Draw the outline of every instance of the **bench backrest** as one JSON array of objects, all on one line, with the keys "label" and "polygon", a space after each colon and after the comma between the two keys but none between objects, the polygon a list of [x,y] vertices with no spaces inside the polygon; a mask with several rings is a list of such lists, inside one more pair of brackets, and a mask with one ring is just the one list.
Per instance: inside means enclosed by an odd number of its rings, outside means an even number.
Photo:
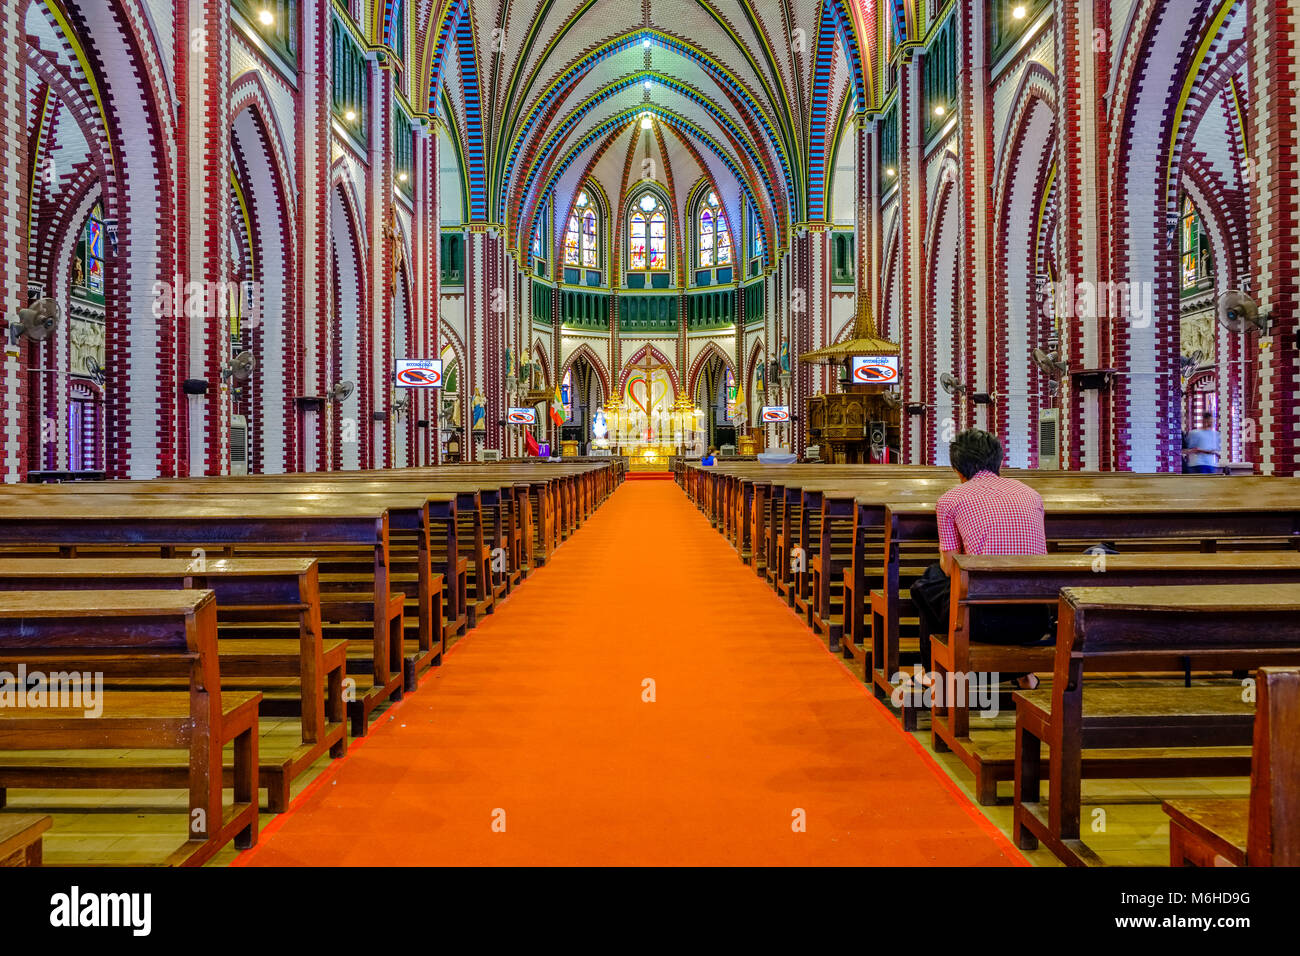
[{"label": "bench backrest", "polygon": [[192,690],[219,694],[215,595],[210,590],[30,591],[0,592],[0,659],[7,663],[27,660],[59,662],[62,666],[122,677],[159,676],[189,676]]},{"label": "bench backrest", "polygon": [[1257,674],[1257,705],[1255,718],[1247,850],[1247,863],[1252,866],[1300,866],[1300,737],[1296,734],[1300,724],[1300,668],[1262,667]]}]

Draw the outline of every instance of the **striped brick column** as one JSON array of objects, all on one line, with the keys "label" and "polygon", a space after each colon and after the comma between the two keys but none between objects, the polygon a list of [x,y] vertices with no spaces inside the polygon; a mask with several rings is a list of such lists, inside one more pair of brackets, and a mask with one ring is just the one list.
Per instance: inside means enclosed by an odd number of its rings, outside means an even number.
[{"label": "striped brick column", "polygon": [[[201,297],[186,296],[186,308],[178,317],[177,360],[184,377],[208,382],[206,395],[178,395],[179,410],[176,473],[183,475],[218,475],[228,471],[229,386],[221,380],[220,370],[230,353],[227,283],[229,279],[229,203],[230,131],[229,4],[221,0],[189,0],[176,6],[176,80],[181,138],[179,144],[178,208],[183,211],[178,239],[178,279],[204,291]],[[257,356],[260,361],[280,361],[280,356]]]},{"label": "striped brick column", "polygon": [[1251,90],[1247,120],[1251,150],[1253,187],[1250,191],[1251,257],[1255,273],[1251,288],[1262,310],[1271,313],[1271,333],[1260,341],[1260,351],[1247,359],[1258,364],[1256,403],[1260,414],[1256,429],[1260,467],[1266,474],[1295,475],[1300,461],[1300,410],[1296,406],[1300,361],[1297,327],[1300,317],[1300,192],[1295,187],[1300,161],[1297,115],[1300,105],[1300,14],[1294,4],[1259,2],[1248,6],[1247,37]]},{"label": "striped brick column", "polygon": [[[436,131],[427,122],[414,134],[412,179],[413,205],[411,247],[412,253],[413,308],[417,337],[413,343],[413,356],[437,359],[441,355],[439,299],[440,269],[440,217],[438,193],[438,164],[439,142]],[[441,390],[413,389],[412,415],[417,420],[428,421],[428,427],[417,430],[416,465],[436,464],[441,462],[441,443],[438,430]]]},{"label": "striped brick column", "polygon": [[[12,317],[17,309],[27,304],[27,230],[29,197],[28,190],[28,141],[26,123],[26,43],[23,22],[27,3],[11,2],[0,7],[0,165],[13,174],[0,179],[0,315]],[[0,444],[0,474],[5,482],[22,482],[26,476],[26,449],[22,418],[27,399],[28,375],[18,349],[9,349],[6,337],[0,381]]]},{"label": "striped brick column", "polygon": [[[1110,69],[1109,43],[1095,43],[1094,30],[1110,36],[1110,0],[1061,0],[1056,7],[1055,22],[1058,105],[1060,220],[1070,226],[1061,230],[1061,282],[1065,289],[1080,281],[1102,283],[1109,279],[1110,197],[1104,172],[1109,163],[1105,99]],[[1073,393],[1068,377],[1061,385],[1063,468],[1113,468],[1110,455],[1109,401],[1103,401],[1098,392]],[[1110,354],[1110,330],[1107,324],[1073,318],[1063,322],[1062,347],[1073,368],[1099,368]],[[1057,315],[1064,315],[1062,302],[1057,301]]]},{"label": "striped brick column", "polygon": [[[302,396],[324,396],[327,383],[328,331],[332,309],[333,278],[330,263],[329,195],[331,146],[330,91],[331,87],[330,26],[331,6],[328,0],[300,0],[296,141],[297,149],[296,181],[299,192],[297,220],[299,303],[303,347],[300,386]],[[320,470],[327,467],[325,408],[313,407],[302,410],[299,465],[304,470]]]},{"label": "striped brick column", "polygon": [[[368,123],[366,202],[368,261],[368,322],[363,322],[361,336],[369,341],[370,362],[362,377],[369,380],[368,402],[363,402],[361,427],[368,429],[371,439],[362,467],[383,468],[393,465],[393,420],[391,412],[393,381],[393,300],[395,288],[393,272],[393,245],[397,241],[394,203],[393,100],[394,77],[391,60],[382,64],[373,59],[368,62],[369,78],[366,118]],[[383,413],[383,420],[373,420],[374,413]]]}]

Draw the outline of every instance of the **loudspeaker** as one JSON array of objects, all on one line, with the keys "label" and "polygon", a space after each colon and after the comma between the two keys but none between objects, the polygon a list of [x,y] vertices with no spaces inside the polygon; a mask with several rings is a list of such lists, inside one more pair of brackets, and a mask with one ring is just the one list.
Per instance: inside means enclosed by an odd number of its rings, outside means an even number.
[{"label": "loudspeaker", "polygon": [[206,380],[200,379],[186,379],[183,383],[183,392],[188,395],[199,395],[206,394],[209,384]]}]

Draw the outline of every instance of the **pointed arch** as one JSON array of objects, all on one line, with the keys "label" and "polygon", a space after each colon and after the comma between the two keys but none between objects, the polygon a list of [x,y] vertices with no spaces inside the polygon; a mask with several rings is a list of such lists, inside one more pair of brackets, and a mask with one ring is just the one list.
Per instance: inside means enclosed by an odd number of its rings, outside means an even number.
[{"label": "pointed arch", "polygon": [[333,468],[349,470],[366,467],[370,450],[370,343],[365,327],[365,305],[368,301],[366,267],[361,238],[365,235],[356,188],[350,177],[337,163],[331,186],[331,238],[333,257],[334,311],[328,332],[328,386],[350,381],[354,386],[351,396],[333,405],[331,440]]},{"label": "pointed arch", "polygon": [[231,91],[231,173],[247,201],[238,214],[246,217],[255,273],[248,288],[253,291],[255,308],[242,330],[246,345],[257,355],[257,365],[247,388],[249,407],[249,472],[274,474],[294,470],[298,443],[294,398],[302,392],[299,368],[302,333],[296,299],[297,233],[291,224],[296,221],[296,204],[283,141],[263,79],[255,70],[238,79]]},{"label": "pointed arch", "polygon": [[557,381],[562,381],[564,376],[579,359],[584,359],[597,375],[604,396],[607,402],[612,396],[609,373],[603,362],[589,345],[583,343],[578,345],[565,361],[557,377]]},{"label": "pointed arch", "polygon": [[737,382],[743,381],[737,370],[736,363],[716,342],[708,341],[692,363],[687,380],[688,384],[686,392],[687,396],[694,396],[699,383],[699,376],[711,358],[716,357],[720,359],[726,368],[730,371]]},{"label": "pointed arch", "polygon": [[618,392],[620,396],[625,392],[628,378],[638,364],[642,363],[648,353],[652,362],[667,366],[666,373],[674,390],[674,394],[681,394],[681,386],[675,363],[659,349],[650,343],[646,343],[639,348],[625,361],[619,375]]}]

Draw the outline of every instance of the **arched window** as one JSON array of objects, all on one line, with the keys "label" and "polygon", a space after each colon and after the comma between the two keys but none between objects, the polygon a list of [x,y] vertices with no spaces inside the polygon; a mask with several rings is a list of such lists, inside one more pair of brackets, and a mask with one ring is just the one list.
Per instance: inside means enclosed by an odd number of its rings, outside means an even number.
[{"label": "arched window", "polygon": [[763,255],[764,251],[764,243],[762,234],[760,221],[756,211],[751,209],[749,214],[750,258],[757,258]]},{"label": "arched window", "polygon": [[87,221],[84,237],[84,267],[77,270],[80,274],[77,278],[85,280],[82,284],[87,291],[99,296],[104,295],[104,260],[103,253],[104,227],[102,207],[97,203],[93,208]]},{"label": "arched window", "polygon": [[710,190],[700,203],[696,223],[696,239],[698,267],[702,269],[718,266],[727,266],[732,264],[732,242],[730,232],[722,212],[716,192]]},{"label": "arched window", "polygon": [[546,217],[546,210],[542,209],[539,213],[535,225],[531,243],[531,253],[536,258],[545,258],[544,250]]},{"label": "arched window", "polygon": [[668,221],[666,209],[661,199],[654,192],[645,192],[634,205],[629,228],[629,271],[666,271],[668,267]]},{"label": "arched window", "polygon": [[1183,291],[1195,291],[1210,280],[1213,276],[1209,245],[1203,233],[1200,218],[1190,197],[1184,193],[1181,217],[1181,230],[1180,241],[1182,266],[1181,287]]},{"label": "arched window", "polygon": [[599,234],[597,209],[585,189],[580,191],[575,199],[573,212],[569,219],[565,235],[564,254],[565,265],[586,268],[598,268],[598,250]]}]

